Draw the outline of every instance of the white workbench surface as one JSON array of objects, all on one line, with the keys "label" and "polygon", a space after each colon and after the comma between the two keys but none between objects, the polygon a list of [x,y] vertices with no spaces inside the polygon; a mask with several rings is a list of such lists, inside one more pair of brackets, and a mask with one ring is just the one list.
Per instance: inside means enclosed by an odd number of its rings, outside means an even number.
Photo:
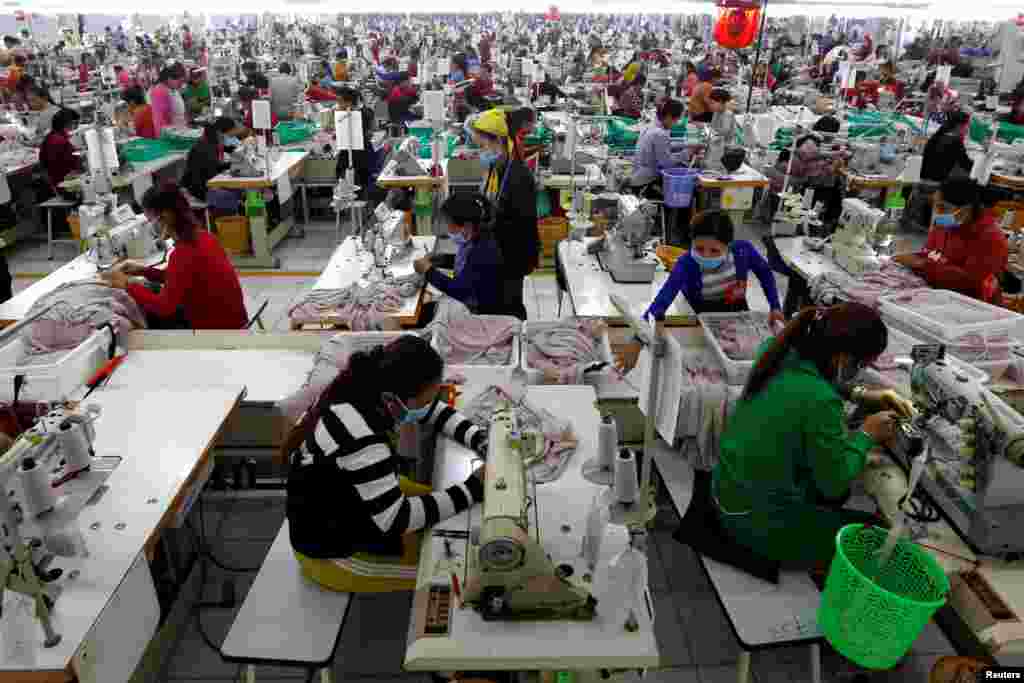
[{"label": "white workbench surface", "polygon": [[811,251],[804,246],[804,237],[775,237],[775,242],[785,263],[803,277],[809,281],[822,274],[839,272],[845,274],[843,270],[829,257],[823,253]]},{"label": "white workbench surface", "polygon": [[[175,152],[152,161],[137,163],[133,162],[131,172],[116,176],[112,181],[112,185],[115,190],[131,187],[136,180],[144,176],[152,176],[176,163],[185,161],[187,154],[183,152]],[[81,191],[81,175],[60,184],[61,188],[67,191],[76,193]]]},{"label": "white workbench surface", "polygon": [[714,175],[702,173],[698,178],[699,186],[709,189],[725,189],[737,187],[767,187],[769,183],[768,178],[745,162],[736,172],[725,176]]},{"label": "white workbench surface", "polygon": [[[167,388],[155,392],[142,385],[106,387],[94,393],[87,402],[100,405],[103,411],[97,422],[95,450],[98,456],[120,456],[123,460],[105,483],[109,488],[96,504],[84,508],[78,520],[91,553],[87,558],[57,559],[53,565],[66,571],[58,583],[64,587],[53,612],[55,630],[63,637],[55,648],[42,648],[42,629],[38,629],[34,661],[10,661],[0,652],[0,681],[26,681],[28,672],[50,672],[55,676],[73,666],[80,671],[81,651],[101,660],[125,643],[114,643],[109,629],[100,637],[91,631],[147,543],[152,539],[186,483],[197,470],[244,390],[242,386],[203,389]],[[122,637],[136,637],[138,627],[134,610],[121,608],[117,615],[103,614],[105,624],[118,623]],[[81,574],[73,581],[67,575],[76,568]],[[89,528],[95,521],[101,525],[97,530]],[[143,647],[155,633],[147,633]]]},{"label": "white workbench surface", "polygon": [[[610,624],[600,605],[606,591],[607,563],[627,545],[626,528],[610,525],[601,547],[601,556],[590,587],[598,602],[597,615],[591,622],[560,621],[544,622],[486,622],[473,609],[453,609],[450,637],[415,638],[414,622],[411,626],[404,668],[412,670],[548,670],[657,667],[659,658],[651,614],[640,609],[638,632],[628,633],[618,624]],[[540,521],[540,535],[555,563],[574,563],[578,577],[586,569],[579,557],[581,540],[592,499],[600,488],[582,478],[582,463],[596,455],[599,418],[595,405],[596,395],[590,386],[566,386],[558,387],[528,387],[528,399],[570,421],[581,441],[565,472],[556,481],[536,487]],[[473,452],[444,439],[437,449],[433,485],[436,490],[464,480],[475,468]],[[437,560],[431,558],[432,537],[425,537],[417,582],[420,586],[431,581]],[[481,510],[479,504],[437,526],[465,531],[468,516],[477,524]],[[464,387],[463,402],[486,387],[477,385]],[[569,534],[561,531],[564,524],[570,527]]]},{"label": "white workbench surface", "polygon": [[[557,246],[566,275],[568,291],[576,315],[580,317],[597,317],[607,319],[610,323],[621,324],[623,320],[621,315],[611,302],[609,295],[614,292],[629,302],[631,310],[636,316],[642,316],[668,277],[668,272],[659,268],[650,284],[621,284],[614,282],[609,274],[601,269],[596,256],[586,254],[585,243],[563,240]],[[666,313],[666,319],[669,324],[691,324],[695,322],[695,313],[683,297],[677,297]]]},{"label": "white workbench surface", "polygon": [[265,170],[261,176],[251,177],[236,177],[226,173],[219,174],[207,182],[208,188],[231,189],[265,189],[273,187],[285,174],[295,175],[296,170],[309,155],[309,151],[303,150],[287,150],[281,152],[276,162],[271,168],[269,174]]},{"label": "white workbench surface", "polygon": [[[0,327],[22,320],[38,299],[65,284],[95,277],[98,272],[96,265],[89,260],[85,254],[80,255],[43,278],[37,281],[0,305]],[[161,257],[153,257],[148,263],[155,263],[163,259]]]}]

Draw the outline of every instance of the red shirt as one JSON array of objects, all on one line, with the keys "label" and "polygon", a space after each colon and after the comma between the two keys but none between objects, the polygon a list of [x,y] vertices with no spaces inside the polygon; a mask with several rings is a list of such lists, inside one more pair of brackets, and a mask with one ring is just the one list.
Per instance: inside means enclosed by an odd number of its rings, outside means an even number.
[{"label": "red shirt", "polygon": [[181,306],[192,329],[243,329],[248,322],[242,289],[235,269],[223,248],[214,236],[205,230],[197,229],[194,242],[176,241],[165,271],[149,267],[143,271],[144,276],[152,281],[165,283],[162,291],[157,295],[141,284],[130,284],[127,291],[146,312],[169,319]]},{"label": "red shirt", "polygon": [[417,94],[415,87],[411,86],[404,88],[400,86],[395,86],[388,95],[387,100],[390,103],[395,102],[404,97],[415,97]]},{"label": "red shirt", "polygon": [[998,276],[1006,269],[1008,258],[1008,243],[1004,234],[997,224],[993,212],[985,211],[978,221],[953,230],[934,228],[930,232],[923,255],[929,259],[922,273],[931,287],[956,291],[981,300],[991,302],[999,299]]},{"label": "red shirt", "polygon": [[79,75],[80,87],[84,88],[88,86],[90,78],[90,74],[88,66],[84,64],[79,64]]},{"label": "red shirt", "polygon": [[494,83],[493,80],[480,77],[474,80],[472,87],[475,94],[479,97],[491,95],[495,93]]},{"label": "red shirt", "polygon": [[151,139],[157,139],[159,136],[156,129],[151,106],[147,104],[137,110],[134,115],[134,125],[136,133],[139,137]]},{"label": "red shirt", "polygon": [[51,186],[55,189],[71,173],[79,170],[80,165],[73,146],[68,135],[63,132],[51,131],[45,138],[40,149],[40,163],[46,172]]},{"label": "red shirt", "polygon": [[337,99],[337,94],[333,91],[314,84],[307,89],[306,94],[307,99],[317,101],[333,101]]}]

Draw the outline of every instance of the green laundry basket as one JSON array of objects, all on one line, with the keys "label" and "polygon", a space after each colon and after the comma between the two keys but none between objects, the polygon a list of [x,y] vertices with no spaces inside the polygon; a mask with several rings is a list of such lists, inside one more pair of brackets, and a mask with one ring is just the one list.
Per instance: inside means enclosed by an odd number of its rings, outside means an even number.
[{"label": "green laundry basket", "polygon": [[842,655],[862,666],[872,669],[888,669],[896,665],[914,643],[936,610],[944,604],[950,589],[948,579],[940,566],[914,543],[901,538],[882,572],[877,571],[877,555],[888,535],[885,530],[860,524],[844,526],[837,534],[837,551],[831,565],[818,614],[818,622],[829,643]]}]

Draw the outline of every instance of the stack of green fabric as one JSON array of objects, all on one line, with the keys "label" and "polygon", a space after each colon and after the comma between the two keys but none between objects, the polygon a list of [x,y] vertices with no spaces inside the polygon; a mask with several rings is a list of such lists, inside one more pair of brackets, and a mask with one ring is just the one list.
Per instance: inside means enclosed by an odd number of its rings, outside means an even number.
[{"label": "stack of green fabric", "polygon": [[123,159],[129,162],[136,163],[142,163],[157,160],[172,153],[173,149],[168,144],[162,140],[155,140],[143,138],[139,138],[120,145],[120,153]]},{"label": "stack of green fabric", "polygon": [[277,134],[282,145],[288,145],[306,141],[314,136],[319,129],[317,125],[308,121],[291,120],[293,121],[280,121],[274,129]]},{"label": "stack of green fabric", "polygon": [[[980,120],[975,117],[971,117],[969,135],[972,141],[981,144],[985,144],[991,139],[992,133],[992,126],[988,122]],[[1009,144],[1013,143],[1019,139],[1024,139],[1024,126],[1017,125],[1006,122],[1000,122],[998,127],[997,136],[998,141]]]},{"label": "stack of green fabric", "polygon": [[179,135],[173,131],[165,129],[161,131],[160,141],[164,143],[171,151],[188,151],[198,142],[199,136],[185,136]]}]

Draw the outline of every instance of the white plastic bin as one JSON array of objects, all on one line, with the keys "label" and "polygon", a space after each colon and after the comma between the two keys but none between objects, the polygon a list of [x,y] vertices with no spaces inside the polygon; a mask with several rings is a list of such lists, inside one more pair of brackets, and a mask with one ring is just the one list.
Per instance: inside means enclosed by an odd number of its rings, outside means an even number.
[{"label": "white plastic bin", "polygon": [[766,332],[761,337],[761,341],[772,336],[768,314],[763,312],[754,311],[731,313],[707,313],[697,315],[708,343],[714,350],[726,374],[728,384],[736,386],[745,384],[754,365],[754,360],[734,360],[726,354],[716,334],[717,325],[729,320],[752,321]]},{"label": "white plastic bin", "polygon": [[108,360],[108,351],[113,338],[108,327],[95,332],[73,349],[67,351],[54,362],[46,364],[26,364],[31,360],[21,334],[14,336],[0,346],[0,400],[8,402],[14,400],[14,381],[16,376],[23,375],[25,379],[19,397],[19,401],[58,401],[67,399],[90,379]]},{"label": "white plastic bin", "polygon": [[[448,347],[444,329],[439,327],[430,344],[441,354],[446,367],[487,368],[511,369],[519,366],[521,354],[521,338],[522,328],[520,327],[518,332],[513,336],[512,345],[512,351],[508,363],[498,364],[492,364],[480,361],[472,363],[456,363],[449,360],[447,351]],[[497,316],[483,315],[473,317],[477,318],[512,321],[518,324],[518,320],[509,316]]]},{"label": "white plastic bin", "polygon": [[[567,320],[565,321],[528,321],[523,324],[521,357],[523,370],[527,373],[527,382],[532,385],[542,385],[546,383],[543,370],[529,366],[528,357],[531,333],[563,326],[573,321]],[[600,359],[594,362],[605,362],[609,365],[600,371],[584,375],[584,383],[593,386],[597,386],[601,377],[612,372],[614,361],[607,328],[605,328],[597,340]]]},{"label": "white plastic bin", "polygon": [[879,298],[880,312],[887,317],[921,331],[944,342],[952,342],[968,334],[982,334],[986,336],[1001,333],[1018,334],[1024,330],[1024,315],[980,301],[952,291],[929,289],[917,289]]},{"label": "white plastic bin", "polygon": [[[884,373],[869,365],[862,373],[863,380],[872,384],[879,384],[888,388],[896,390],[906,397],[911,398],[910,375],[908,370],[896,370]],[[911,351],[914,346],[935,343],[905,333],[888,324],[888,344],[885,352],[885,356],[902,357],[911,357]],[[963,371],[965,375],[982,383],[987,383],[989,379],[988,373],[969,364],[964,363],[952,356],[948,356],[947,360]]]}]

